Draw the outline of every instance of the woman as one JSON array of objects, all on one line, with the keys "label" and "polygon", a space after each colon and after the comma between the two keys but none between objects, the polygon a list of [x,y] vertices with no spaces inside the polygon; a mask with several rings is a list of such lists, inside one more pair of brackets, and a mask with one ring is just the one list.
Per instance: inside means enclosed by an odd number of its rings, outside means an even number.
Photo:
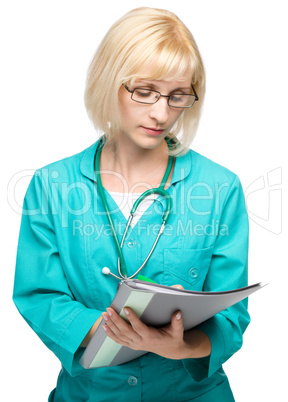
[{"label": "woman", "polygon": [[[172,197],[172,212],[155,249],[140,273],[163,285],[177,285],[189,289],[211,291],[234,289],[247,285],[248,222],[243,193],[238,177],[232,172],[189,149],[198,124],[205,91],[205,73],[197,45],[188,29],[174,14],[164,10],[140,8],[128,13],[113,25],[98,48],[89,69],[85,97],[86,109],[96,128],[105,134],[86,151],[47,166],[35,172],[25,197],[19,242],[15,280],[14,301],[21,314],[42,340],[58,357],[62,364],[56,388],[50,394],[49,401],[220,401],[234,401],[222,364],[241,347],[243,333],[248,325],[247,300],[238,303],[190,331],[183,332],[181,312],[174,313],[169,326],[161,329],[149,328],[142,324],[131,309],[125,309],[130,326],[109,306],[116,292],[119,279],[101,272],[103,267],[109,267],[111,274],[117,275],[117,250],[104,207],[107,201],[117,236],[122,236],[133,200],[146,190],[162,184]],[[124,242],[120,267],[130,276],[143,264],[153,245],[166,203],[165,196],[156,194],[148,197],[141,203]],[[86,370],[79,364],[80,357],[102,319],[106,319],[104,328],[110,338],[123,345],[152,352],[123,365]],[[163,180],[169,157],[174,156],[172,167],[167,179]],[[95,167],[96,150],[100,159],[99,176]],[[105,190],[103,199],[100,180]]]}]

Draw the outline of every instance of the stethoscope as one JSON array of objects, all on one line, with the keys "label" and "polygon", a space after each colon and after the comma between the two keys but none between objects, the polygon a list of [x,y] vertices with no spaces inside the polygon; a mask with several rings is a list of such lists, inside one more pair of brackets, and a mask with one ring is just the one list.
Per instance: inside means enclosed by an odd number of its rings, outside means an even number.
[{"label": "stethoscope", "polygon": [[[94,168],[97,180],[98,191],[104,207],[116,246],[118,257],[118,272],[120,276],[113,274],[107,266],[102,269],[103,274],[107,275],[109,274],[116,278],[121,280],[126,279],[130,279],[136,276],[140,272],[147,262],[156,246],[171,213],[172,207],[172,199],[169,193],[164,188],[171,171],[174,161],[174,157],[170,155],[169,158],[167,167],[161,183],[159,187],[150,189],[141,194],[134,203],[131,210],[120,245],[105,195],[100,172],[100,157],[103,146],[105,143],[102,138],[99,142],[96,152]],[[126,235],[132,221],[134,215],[139,205],[145,198],[152,194],[159,194],[165,197],[166,201],[166,208],[162,216],[162,223],[152,247],[144,262],[142,264],[133,275],[127,277],[127,271],[122,250]],[[172,145],[169,139],[166,139],[168,145],[171,150]]]}]

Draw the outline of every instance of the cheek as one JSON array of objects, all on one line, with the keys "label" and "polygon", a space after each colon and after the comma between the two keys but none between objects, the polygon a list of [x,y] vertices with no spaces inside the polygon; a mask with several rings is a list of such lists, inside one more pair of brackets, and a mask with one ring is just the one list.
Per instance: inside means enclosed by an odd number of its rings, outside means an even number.
[{"label": "cheek", "polygon": [[120,103],[120,108],[121,122],[123,127],[127,125],[131,120],[130,109],[126,104]]},{"label": "cheek", "polygon": [[170,116],[171,118],[171,123],[173,123],[174,124],[179,118],[183,113],[185,111],[181,110],[173,110],[173,111]]},{"label": "cheek", "polygon": [[122,88],[121,88],[119,92],[119,106],[121,117],[122,123],[124,123],[127,118],[131,116],[131,100],[124,91],[126,90]]},{"label": "cheek", "polygon": [[121,111],[121,117],[123,126],[133,126],[138,123],[141,116],[140,117],[139,111],[138,109],[133,107],[133,105],[125,106],[125,105],[120,109]]},{"label": "cheek", "polygon": [[139,116],[139,108],[137,108],[137,104],[134,105],[135,102],[131,101],[130,97],[127,100],[126,94],[119,94],[119,103],[121,118],[123,126],[124,125],[128,123],[131,123],[136,120]]}]

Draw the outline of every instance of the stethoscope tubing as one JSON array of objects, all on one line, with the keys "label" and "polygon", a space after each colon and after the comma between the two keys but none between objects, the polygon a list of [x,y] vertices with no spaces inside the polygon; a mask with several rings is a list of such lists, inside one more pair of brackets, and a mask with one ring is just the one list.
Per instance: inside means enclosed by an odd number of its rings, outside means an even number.
[{"label": "stethoscope tubing", "polygon": [[[99,194],[103,204],[116,246],[118,257],[118,271],[120,277],[108,271],[111,275],[121,280],[123,279],[127,279],[127,269],[123,254],[122,249],[126,236],[128,230],[130,226],[135,213],[139,205],[143,200],[145,198],[151,194],[159,194],[164,196],[166,200],[166,209],[162,216],[162,224],[158,232],[157,236],[151,249],[145,260],[135,273],[128,278],[130,279],[136,276],[143,268],[149,259],[157,244],[172,211],[172,199],[168,191],[164,189],[166,183],[172,169],[174,158],[170,155],[167,167],[163,178],[159,187],[150,189],[141,194],[134,203],[131,210],[120,245],[116,231],[107,202],[102,183],[100,169],[100,157],[102,148],[104,144],[103,138],[101,139],[96,150],[94,167]],[[167,141],[169,148],[172,146],[169,140]]]}]

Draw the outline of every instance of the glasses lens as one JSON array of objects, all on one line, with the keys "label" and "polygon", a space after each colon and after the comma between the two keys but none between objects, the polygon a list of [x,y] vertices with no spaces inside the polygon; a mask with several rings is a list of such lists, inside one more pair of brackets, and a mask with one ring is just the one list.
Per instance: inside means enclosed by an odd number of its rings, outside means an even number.
[{"label": "glasses lens", "polygon": [[132,95],[132,99],[135,101],[142,103],[152,104],[156,102],[159,99],[160,95],[157,91],[155,91],[147,89],[135,88]]},{"label": "glasses lens", "polygon": [[173,107],[192,107],[195,101],[195,97],[194,95],[184,94],[174,94],[176,95],[171,95],[169,99],[169,105]]}]

